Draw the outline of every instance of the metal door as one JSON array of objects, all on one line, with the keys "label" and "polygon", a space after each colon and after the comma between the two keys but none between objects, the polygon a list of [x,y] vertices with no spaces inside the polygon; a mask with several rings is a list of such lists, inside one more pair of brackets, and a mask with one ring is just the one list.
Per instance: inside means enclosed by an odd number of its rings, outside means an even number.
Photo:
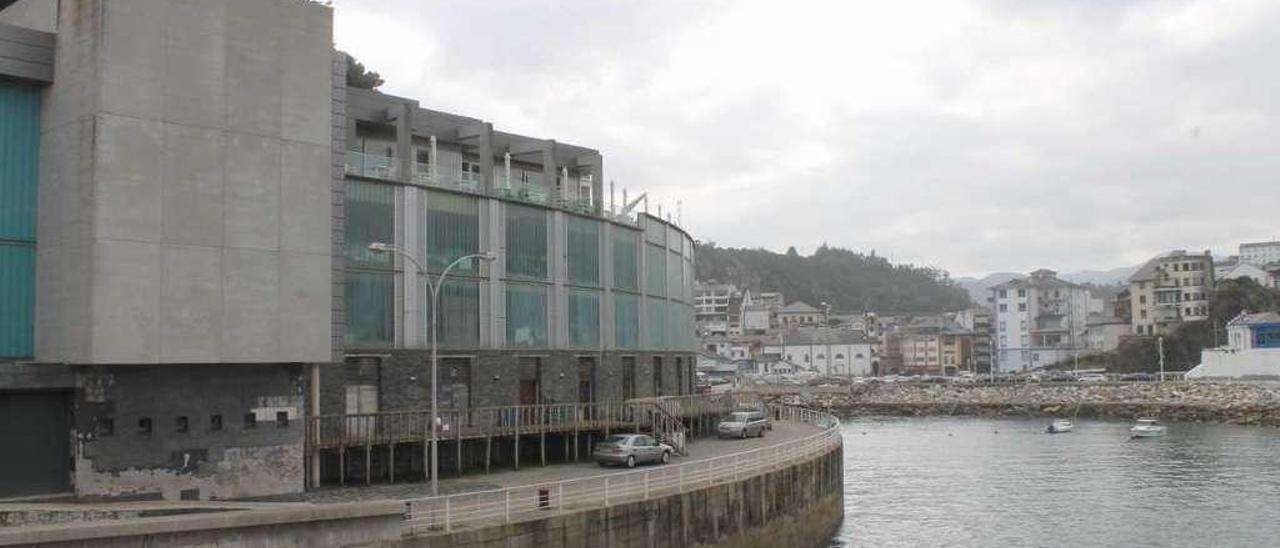
[{"label": "metal door", "polygon": [[0,435],[16,450],[0,451],[0,497],[9,497],[70,492],[70,460],[69,395],[65,393],[27,392],[0,393]]}]

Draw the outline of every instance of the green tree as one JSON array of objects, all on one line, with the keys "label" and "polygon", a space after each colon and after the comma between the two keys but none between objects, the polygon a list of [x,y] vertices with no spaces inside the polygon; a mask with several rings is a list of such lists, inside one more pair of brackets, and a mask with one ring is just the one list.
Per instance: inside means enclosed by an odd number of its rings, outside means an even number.
[{"label": "green tree", "polygon": [[371,90],[375,90],[385,83],[382,77],[376,72],[371,71],[349,54],[345,54],[347,61],[346,85],[352,87]]}]

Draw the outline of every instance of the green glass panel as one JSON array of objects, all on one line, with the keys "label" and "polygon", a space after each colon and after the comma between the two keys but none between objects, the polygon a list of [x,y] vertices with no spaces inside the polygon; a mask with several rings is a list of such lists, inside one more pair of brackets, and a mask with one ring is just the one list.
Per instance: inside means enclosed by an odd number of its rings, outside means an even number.
[{"label": "green glass panel", "polygon": [[639,231],[613,226],[612,231],[613,255],[613,288],[635,291],[639,289],[638,267],[639,261],[638,256],[639,248]]},{"label": "green glass panel", "polygon": [[346,324],[345,340],[347,344],[355,346],[390,346],[394,341],[394,283],[393,274],[380,272],[357,272],[347,271],[345,284]]},{"label": "green glass panel", "polygon": [[600,292],[591,290],[570,290],[567,295],[568,331],[570,346],[577,348],[594,348],[599,346],[600,338]]},{"label": "green glass panel", "polygon": [[570,283],[589,285],[599,285],[600,278],[599,273],[599,238],[600,223],[595,220],[570,215],[567,216],[566,231],[568,270],[568,275]]},{"label": "green glass panel", "polygon": [[615,344],[618,348],[635,349],[640,347],[639,342],[639,296],[625,293],[614,293]]},{"label": "green glass panel", "polygon": [[667,305],[664,299],[651,297],[647,299],[646,308],[648,340],[646,345],[647,349],[657,350],[666,348],[669,327],[667,323]]},{"label": "green glass panel", "polygon": [[28,358],[33,356],[33,337],[35,273],[35,246],[27,244],[14,244],[0,243],[0,359],[19,358]]},{"label": "green glass panel", "polygon": [[509,347],[527,347],[542,348],[548,346],[547,329],[547,286],[524,284],[508,284],[506,292],[507,326],[507,341]]},{"label": "green glass panel", "polygon": [[40,121],[40,90],[36,87],[0,80],[0,240],[35,241],[36,222]]},{"label": "green glass panel", "polygon": [[375,242],[394,244],[394,220],[395,190],[393,186],[372,182],[357,180],[347,180],[344,210],[344,225],[346,256],[346,265],[355,267],[390,270],[394,265],[392,253],[373,253],[368,248],[369,244]]},{"label": "green glass panel", "polygon": [[[422,223],[425,233],[423,240],[425,247],[419,254],[426,257],[425,267],[432,272],[440,272],[458,258],[479,253],[479,200],[475,197],[443,192],[426,192],[426,208]],[[455,266],[451,272],[474,272],[478,267],[476,261],[465,261]]]},{"label": "green glass panel", "polygon": [[507,204],[505,218],[506,248],[506,271],[508,276],[513,277],[545,280],[548,276],[548,219],[546,210],[538,208]]},{"label": "green glass panel", "polygon": [[666,296],[666,287],[667,253],[665,249],[661,247],[653,245],[646,245],[646,256],[645,260],[646,268],[646,292],[651,295],[660,296]]},{"label": "green glass panel", "polygon": [[669,292],[668,296],[674,299],[684,299],[683,290],[684,286],[683,277],[683,259],[678,253],[667,253],[667,287]]},{"label": "green glass panel", "polygon": [[[444,281],[440,291],[440,328],[438,334],[440,346],[461,347],[474,347],[479,344],[480,306],[480,292],[479,283],[473,279],[455,279],[451,276]],[[423,344],[429,346],[431,333],[431,298],[430,289],[425,279],[420,279],[419,292],[422,303],[420,324],[423,328]]]}]

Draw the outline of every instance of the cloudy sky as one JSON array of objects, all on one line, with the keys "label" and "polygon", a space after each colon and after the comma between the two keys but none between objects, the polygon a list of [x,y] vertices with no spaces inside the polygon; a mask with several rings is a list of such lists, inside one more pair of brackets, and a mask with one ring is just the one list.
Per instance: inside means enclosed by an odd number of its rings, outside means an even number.
[{"label": "cloudy sky", "polygon": [[1280,237],[1280,4],[1271,0],[852,1],[768,0],[523,1],[336,0],[336,44],[385,76],[383,91],[416,98],[426,107],[492,120],[496,128],[596,148],[605,155],[606,178],[669,208],[682,200],[685,225],[697,238],[727,245],[810,251],[823,242],[947,269],[956,275],[1049,267],[1064,271],[1128,266],[1173,247],[1231,253],[1238,242]]}]

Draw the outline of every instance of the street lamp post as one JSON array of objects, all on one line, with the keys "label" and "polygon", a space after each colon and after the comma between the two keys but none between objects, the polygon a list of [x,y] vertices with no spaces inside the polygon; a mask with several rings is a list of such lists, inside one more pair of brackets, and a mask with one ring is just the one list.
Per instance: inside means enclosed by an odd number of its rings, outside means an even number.
[{"label": "street lamp post", "polygon": [[443,281],[454,267],[467,260],[478,259],[484,261],[492,261],[497,258],[492,252],[484,252],[463,256],[456,259],[447,266],[436,279],[434,283],[421,263],[409,253],[395,246],[381,242],[372,242],[367,248],[374,253],[391,253],[399,255],[414,265],[418,273],[426,279],[431,296],[431,374],[430,449],[431,487],[432,496],[438,496],[438,393],[438,304],[439,294]]}]

